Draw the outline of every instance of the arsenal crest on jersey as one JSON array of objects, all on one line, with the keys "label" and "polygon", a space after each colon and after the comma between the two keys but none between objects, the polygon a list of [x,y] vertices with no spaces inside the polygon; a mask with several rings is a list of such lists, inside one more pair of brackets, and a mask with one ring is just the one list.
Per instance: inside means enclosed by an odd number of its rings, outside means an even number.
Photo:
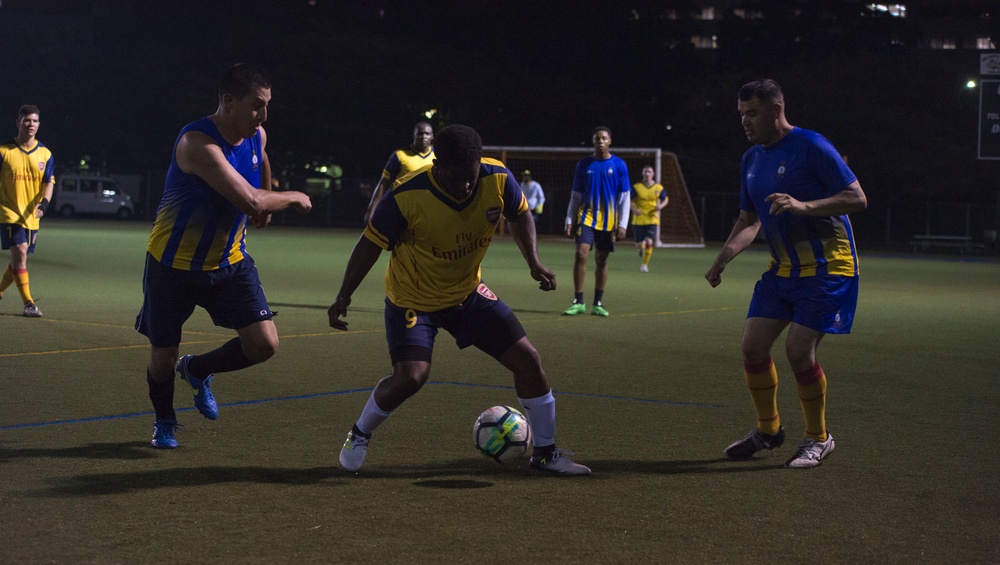
[{"label": "arsenal crest on jersey", "polygon": [[480,283],[476,291],[482,296],[488,299],[493,301],[498,300],[496,296],[484,283]]},{"label": "arsenal crest on jersey", "polygon": [[489,223],[493,224],[497,223],[500,218],[501,212],[501,207],[490,207],[486,212],[486,218]]},{"label": "arsenal crest on jersey", "polygon": [[39,161],[38,163],[38,167],[40,171],[44,172],[46,162],[44,161]]}]

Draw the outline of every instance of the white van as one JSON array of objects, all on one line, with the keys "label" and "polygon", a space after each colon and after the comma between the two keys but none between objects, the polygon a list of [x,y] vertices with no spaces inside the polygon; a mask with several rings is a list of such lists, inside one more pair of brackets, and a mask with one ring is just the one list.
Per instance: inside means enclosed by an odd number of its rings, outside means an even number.
[{"label": "white van", "polygon": [[130,196],[122,191],[113,179],[106,177],[71,174],[58,175],[52,206],[56,213],[64,217],[71,217],[77,214],[102,214],[113,215],[121,219],[129,219],[134,213],[134,205]]}]

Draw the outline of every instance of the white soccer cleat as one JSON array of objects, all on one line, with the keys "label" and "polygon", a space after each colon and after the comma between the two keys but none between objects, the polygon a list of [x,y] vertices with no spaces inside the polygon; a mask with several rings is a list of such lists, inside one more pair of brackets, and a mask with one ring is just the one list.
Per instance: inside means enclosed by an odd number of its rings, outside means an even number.
[{"label": "white soccer cleat", "polygon": [[366,457],[368,445],[370,438],[355,434],[352,430],[348,435],[339,456],[339,461],[342,468],[347,471],[352,472],[356,472],[360,470]]},{"label": "white soccer cleat", "polygon": [[573,453],[560,449],[555,449],[551,454],[540,457],[531,456],[530,467],[534,469],[566,475],[591,475],[591,469],[583,465],[574,462],[567,456]]},{"label": "white soccer cleat", "polygon": [[831,434],[827,433],[827,440],[821,443],[811,439],[803,439],[800,443],[796,455],[789,459],[786,463],[786,467],[796,469],[804,469],[816,467],[824,459],[834,450],[835,444]]},{"label": "white soccer cleat", "polygon": [[29,302],[24,305],[23,312],[23,317],[29,317],[38,318],[43,316],[42,312],[38,308],[33,302]]}]

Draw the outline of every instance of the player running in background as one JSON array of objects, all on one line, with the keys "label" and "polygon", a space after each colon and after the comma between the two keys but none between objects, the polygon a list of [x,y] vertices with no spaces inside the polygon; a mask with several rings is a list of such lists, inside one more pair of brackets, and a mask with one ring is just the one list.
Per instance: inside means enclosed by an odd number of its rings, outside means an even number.
[{"label": "player running in background", "polygon": [[352,295],[385,250],[392,251],[384,279],[387,295],[384,316],[392,373],[378,382],[340,452],[339,462],[346,471],[357,472],[365,461],[371,435],[406,399],[417,393],[429,377],[435,337],[440,327],[454,336],[460,349],[472,345],[491,356],[513,373],[515,390],[529,424],[534,446],[531,467],[560,474],[589,474],[591,469],[576,463],[555,446],[555,401],[538,354],[513,311],[481,282],[480,266],[503,215],[533,277],[545,292],[556,288],[555,274],[538,260],[534,221],[518,184],[511,172],[499,161],[483,157],[480,135],[467,126],[455,125],[441,129],[436,139],[436,154],[432,167],[411,176],[382,199],[350,256],[340,291],[328,311],[330,327],[347,330],[346,316]]},{"label": "player running in background", "polygon": [[628,170],[624,161],[610,153],[611,133],[607,127],[599,126],[593,131],[592,138],[594,153],[577,163],[570,200],[565,221],[565,232],[568,237],[575,237],[576,247],[574,262],[574,301],[562,315],[574,316],[585,313],[584,290],[588,255],[592,247],[596,247],[595,266],[595,294],[591,314],[606,317],[610,314],[603,306],[602,301],[608,275],[608,257],[615,248],[615,241],[625,238],[629,218],[630,200],[630,184]]},{"label": "player running in background", "polygon": [[836,446],[825,422],[827,379],[815,356],[823,335],[850,333],[857,303],[859,271],[857,254],[848,214],[866,209],[867,201],[858,180],[828,140],[815,132],[792,126],[785,118],[783,92],[773,80],[759,80],[743,85],[738,94],[738,108],[746,135],[753,146],[743,155],[741,168],[740,215],[721,252],[705,275],[712,287],[719,286],[726,265],[753,242],[759,230],[763,229],[773,259],[754,290],[742,336],[744,375],[757,416],[757,428],[725,449],[726,456],[736,459],[748,458],[760,450],[778,448],[786,439],[777,408],[778,376],[770,351],[781,332],[788,328],[785,349],[795,379],[806,430],[795,455],[785,463],[788,468],[815,468]]},{"label": "player running in background", "polygon": [[641,259],[640,272],[648,272],[648,265],[655,246],[656,232],[660,222],[660,212],[668,203],[669,199],[663,186],[654,180],[655,170],[651,165],[645,165],[642,171],[642,181],[634,184],[631,190],[631,210],[633,215],[632,222],[634,237]]},{"label": "player running in background", "polygon": [[[268,360],[278,349],[278,335],[252,257],[246,252],[246,226],[250,218],[263,227],[269,214],[291,207],[304,214],[311,210],[311,201],[303,192],[259,190],[270,185],[270,170],[265,148],[267,138],[262,125],[267,119],[271,93],[269,81],[252,66],[241,64],[232,66],[221,80],[217,112],[184,126],[176,140],[163,194],[149,240],[143,281],[144,301],[135,326],[151,342],[151,358],[147,370],[148,392],[156,414],[152,447],[177,448],[175,433],[177,424],[173,403],[175,370],[193,387],[195,407],[207,418],[216,419],[219,411],[210,387],[214,373],[234,371]],[[178,358],[183,326],[198,305],[207,310],[216,326],[235,329],[237,336],[211,352]]]},{"label": "player running in background", "polygon": [[0,298],[11,284],[15,283],[23,302],[23,317],[41,317],[42,313],[35,304],[30,292],[27,265],[27,255],[34,252],[41,218],[52,198],[54,183],[54,163],[51,151],[35,138],[40,124],[40,109],[33,105],[24,105],[18,110],[17,121],[18,133],[16,138],[0,145],[0,248],[10,251],[10,259],[0,279]]},{"label": "player running in background", "polygon": [[385,166],[379,181],[374,190],[364,218],[366,224],[370,221],[376,207],[385,192],[391,190],[396,181],[419,169],[430,165],[434,158],[433,142],[434,138],[433,127],[427,122],[419,122],[414,126],[412,143],[408,146],[400,149],[391,154]]}]

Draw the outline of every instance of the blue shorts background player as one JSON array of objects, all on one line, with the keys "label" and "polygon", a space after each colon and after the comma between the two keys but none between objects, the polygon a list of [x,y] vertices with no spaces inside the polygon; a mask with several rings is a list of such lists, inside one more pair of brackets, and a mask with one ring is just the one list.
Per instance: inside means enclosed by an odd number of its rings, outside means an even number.
[{"label": "blue shorts background player", "polygon": [[748,140],[754,145],[743,155],[741,170],[741,212],[734,228],[705,276],[713,288],[720,284],[725,265],[752,243],[760,229],[764,231],[772,260],[754,290],[742,338],[744,375],[757,415],[757,427],[724,450],[728,458],[748,458],[760,450],[778,448],[785,438],[776,403],[778,378],[770,350],[782,331],[788,327],[785,348],[795,378],[806,429],[797,451],[785,464],[790,468],[815,468],[836,446],[825,422],[827,377],[815,357],[819,343],[827,333],[850,333],[856,307],[859,275],[858,259],[848,214],[866,209],[867,199],[858,181],[831,143],[818,133],[792,126],[785,117],[783,92],[777,82],[767,79],[745,84],[738,93],[738,108]]},{"label": "blue shorts background player", "polygon": [[[136,329],[151,340],[151,357],[146,376],[156,417],[151,445],[156,448],[176,448],[176,417],[173,405],[175,368],[195,391],[195,405],[206,418],[215,419],[219,411],[210,387],[213,374],[241,369],[269,359],[278,349],[278,335],[253,262],[245,247],[246,225],[251,219],[258,228],[267,225],[271,213],[291,207],[304,213],[312,209],[309,197],[300,192],[272,192],[259,187],[270,187],[270,169],[265,151],[266,135],[262,125],[267,118],[271,94],[269,81],[255,68],[242,64],[231,67],[221,80],[217,112],[184,126],[176,141],[164,189],[148,244],[143,284],[144,302],[136,321]],[[182,327],[197,305],[206,309],[216,325],[236,330],[238,336],[213,351],[178,359]]]},{"label": "blue shorts background player", "polygon": [[537,254],[534,222],[517,181],[501,162],[482,157],[482,140],[471,127],[455,125],[444,128],[436,135],[434,164],[397,186],[380,201],[348,261],[341,289],[328,311],[330,327],[347,330],[346,316],[352,295],[385,250],[392,252],[385,276],[385,326],[393,371],[376,385],[340,452],[339,462],[346,471],[357,472],[365,462],[371,434],[392,412],[422,387],[429,377],[434,343],[439,328],[453,335],[459,348],[474,346],[497,360],[513,373],[515,389],[525,413],[534,440],[531,467],[545,471],[573,475],[590,474],[590,469],[574,462],[555,446],[555,401],[539,356],[513,312],[481,281],[480,266],[503,215],[533,277],[544,291],[556,289],[555,274],[541,263]]}]

